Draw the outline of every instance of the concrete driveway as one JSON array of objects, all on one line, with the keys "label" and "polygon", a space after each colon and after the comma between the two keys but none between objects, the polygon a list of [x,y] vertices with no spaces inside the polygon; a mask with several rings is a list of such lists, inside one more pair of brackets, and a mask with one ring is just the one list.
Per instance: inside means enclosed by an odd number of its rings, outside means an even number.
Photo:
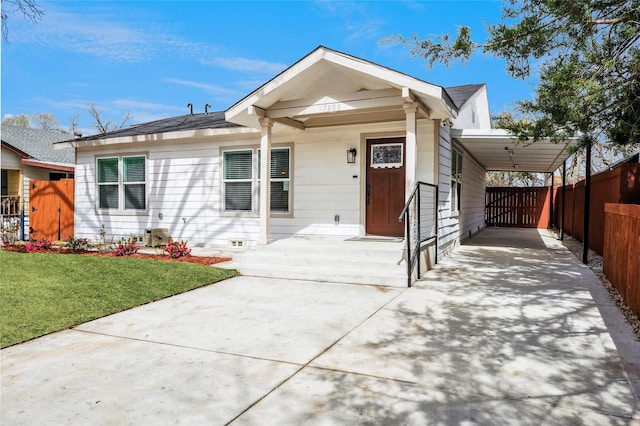
[{"label": "concrete driveway", "polygon": [[453,253],[411,289],[239,277],[95,321],[0,351],[2,366],[1,421],[2,425],[43,424],[146,424],[269,425],[410,424],[564,425],[568,424],[619,425],[640,424],[639,399],[640,347],[595,276],[548,234],[521,230],[487,230]]}]

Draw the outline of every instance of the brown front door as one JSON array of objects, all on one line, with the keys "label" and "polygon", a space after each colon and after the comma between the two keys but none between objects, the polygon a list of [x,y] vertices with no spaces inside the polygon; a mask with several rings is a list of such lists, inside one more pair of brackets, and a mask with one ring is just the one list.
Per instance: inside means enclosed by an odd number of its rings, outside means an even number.
[{"label": "brown front door", "polygon": [[386,138],[382,139],[367,139],[366,156],[367,165],[366,186],[366,233],[370,235],[391,236],[404,236],[404,223],[397,220],[404,206],[405,186],[405,138]]}]

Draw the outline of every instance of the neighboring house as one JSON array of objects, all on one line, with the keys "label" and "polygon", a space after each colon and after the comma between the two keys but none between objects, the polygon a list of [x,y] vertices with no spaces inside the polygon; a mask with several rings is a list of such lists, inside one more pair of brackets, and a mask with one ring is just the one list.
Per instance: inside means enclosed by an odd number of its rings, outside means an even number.
[{"label": "neighboring house", "polygon": [[0,178],[1,196],[1,206],[0,215],[5,219],[11,217],[15,220],[22,212],[24,216],[23,230],[25,238],[28,238],[29,226],[29,196],[30,180],[56,180],[74,177],[75,161],[75,154],[73,148],[53,145],[54,143],[69,139],[69,134],[56,130],[42,130],[9,125],[2,125],[0,129],[1,143],[1,174]]},{"label": "neighboring house", "polygon": [[418,180],[438,185],[438,254],[445,254],[463,238],[484,227],[485,171],[513,167],[514,158],[521,163],[520,171],[529,166],[521,153],[545,154],[535,171],[552,172],[562,161],[563,143],[529,150],[521,145],[516,146],[505,131],[491,129],[486,86],[481,84],[444,88],[346,54],[320,46],[305,57],[223,112],[191,114],[137,125],[109,133],[68,141],[76,150],[76,236],[92,238],[101,228],[117,237],[140,235],[148,228],[167,228],[174,239],[187,240],[191,246],[253,246],[292,236],[330,236],[351,237],[376,236],[403,237],[405,229],[398,216]]}]

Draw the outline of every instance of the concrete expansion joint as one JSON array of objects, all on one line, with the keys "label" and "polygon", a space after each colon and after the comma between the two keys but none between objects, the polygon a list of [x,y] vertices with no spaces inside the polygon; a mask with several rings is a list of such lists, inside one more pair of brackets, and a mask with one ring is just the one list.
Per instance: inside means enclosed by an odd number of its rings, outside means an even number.
[{"label": "concrete expansion joint", "polygon": [[[311,366],[312,363],[335,346],[364,323],[383,309],[403,293],[410,289],[408,288],[401,291],[376,310],[361,321],[329,345],[322,350],[290,375],[282,380],[274,387],[252,403],[236,416],[224,425],[224,426],[231,424],[245,413],[262,401],[275,391],[288,382],[306,368],[309,368],[321,370],[328,370]],[[343,373],[356,374],[345,371]],[[392,380],[388,378],[382,378],[386,380]]]},{"label": "concrete expansion joint", "polygon": [[160,345],[171,347],[218,354],[238,357],[257,360],[266,361],[284,364],[300,366],[304,367],[307,364],[302,364],[290,361],[265,357],[261,357],[224,351],[215,350],[191,346],[170,343],[146,339],[136,338],[105,333],[102,333],[79,329],[74,329],[69,330],[89,334],[108,337],[120,339]]}]

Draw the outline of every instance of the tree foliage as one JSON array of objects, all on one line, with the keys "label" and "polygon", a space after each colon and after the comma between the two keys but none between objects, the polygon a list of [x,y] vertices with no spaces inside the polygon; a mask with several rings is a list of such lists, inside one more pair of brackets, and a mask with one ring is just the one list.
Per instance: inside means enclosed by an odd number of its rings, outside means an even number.
[{"label": "tree foliage", "polygon": [[4,42],[8,41],[8,23],[9,17],[19,12],[23,16],[25,20],[35,23],[40,20],[44,13],[38,6],[34,0],[0,0],[0,6],[1,10],[0,14],[1,18],[1,22],[2,38]]},{"label": "tree foliage", "polygon": [[522,139],[538,139],[547,137],[562,139],[572,135],[580,135],[584,144],[604,139],[621,146],[636,144],[640,138],[640,0],[504,0],[502,22],[487,26],[488,38],[482,42],[473,41],[470,27],[460,27],[455,38],[448,34],[422,39],[414,34],[409,38],[394,36],[389,39],[410,48],[411,54],[425,59],[430,67],[439,62],[448,66],[458,60],[465,64],[477,50],[506,60],[506,70],[514,78],[523,79],[531,76],[534,70],[538,71],[539,84],[532,100],[517,101],[517,111],[521,118],[505,124]]},{"label": "tree foliage", "polygon": [[52,113],[45,112],[35,115],[20,114],[13,116],[7,117],[2,120],[2,124],[7,125],[12,125],[22,127],[46,130],[61,130],[60,124]]}]

